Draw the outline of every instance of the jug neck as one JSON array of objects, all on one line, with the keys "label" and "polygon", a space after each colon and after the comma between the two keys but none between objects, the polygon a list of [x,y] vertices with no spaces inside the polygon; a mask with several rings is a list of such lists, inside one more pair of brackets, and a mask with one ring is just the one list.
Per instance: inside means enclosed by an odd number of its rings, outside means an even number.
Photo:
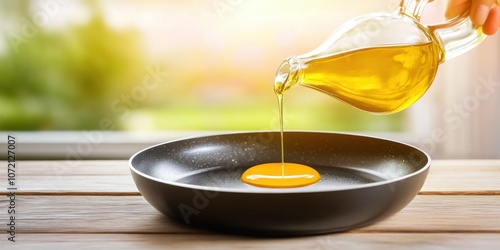
[{"label": "jug neck", "polygon": [[284,92],[302,82],[304,75],[304,63],[296,56],[292,56],[283,62],[278,69],[275,78],[274,83],[274,87],[275,93],[279,94],[283,94]]}]

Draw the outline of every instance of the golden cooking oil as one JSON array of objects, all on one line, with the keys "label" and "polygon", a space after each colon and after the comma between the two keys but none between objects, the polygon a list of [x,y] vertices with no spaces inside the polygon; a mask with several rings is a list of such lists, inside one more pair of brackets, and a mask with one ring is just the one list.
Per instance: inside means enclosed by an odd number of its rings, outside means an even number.
[{"label": "golden cooking oil", "polygon": [[364,48],[331,55],[307,58],[292,58],[284,62],[275,79],[275,93],[282,93],[295,85],[301,85],[321,91],[355,107],[369,112],[380,113],[392,113],[400,111],[408,107],[414,103],[425,93],[432,83],[437,70],[441,54],[436,44],[431,42],[422,44],[408,45],[398,45]]}]

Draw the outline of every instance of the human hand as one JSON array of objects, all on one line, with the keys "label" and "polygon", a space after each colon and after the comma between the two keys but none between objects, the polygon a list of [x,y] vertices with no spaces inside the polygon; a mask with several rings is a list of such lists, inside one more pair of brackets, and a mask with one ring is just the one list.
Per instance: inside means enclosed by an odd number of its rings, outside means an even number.
[{"label": "human hand", "polygon": [[449,0],[446,10],[445,18],[451,18],[461,14],[468,8],[470,8],[470,17],[472,21],[475,25],[482,26],[482,30],[484,34],[489,35],[495,34],[500,26],[500,7],[497,0]]}]

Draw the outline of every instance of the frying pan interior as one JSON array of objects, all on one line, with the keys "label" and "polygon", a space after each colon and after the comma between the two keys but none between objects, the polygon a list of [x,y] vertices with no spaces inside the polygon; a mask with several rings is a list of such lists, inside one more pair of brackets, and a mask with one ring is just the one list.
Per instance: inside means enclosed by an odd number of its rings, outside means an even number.
[{"label": "frying pan interior", "polygon": [[131,172],[139,191],[151,205],[174,220],[190,225],[228,232],[265,235],[303,235],[342,231],[371,224],[395,213],[408,204],[420,190],[425,180],[430,163],[429,156],[417,148],[394,141],[360,135],[298,131],[285,133],[285,161],[304,164],[314,168],[321,174],[321,181],[310,186],[295,188],[264,188],[252,186],[240,181],[241,174],[248,168],[258,164],[281,161],[280,135],[276,132],[255,132],[215,135],[174,141],[154,146],[139,152],[130,159]]}]

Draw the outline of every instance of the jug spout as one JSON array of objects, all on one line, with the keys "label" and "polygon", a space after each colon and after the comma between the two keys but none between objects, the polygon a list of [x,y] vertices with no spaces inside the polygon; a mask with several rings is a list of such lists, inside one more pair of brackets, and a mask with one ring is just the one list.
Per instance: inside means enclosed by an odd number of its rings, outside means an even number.
[{"label": "jug spout", "polygon": [[274,90],[276,94],[282,94],[287,90],[302,82],[304,74],[304,65],[302,61],[296,56],[292,56],[284,61],[279,67],[275,77],[274,84]]}]

